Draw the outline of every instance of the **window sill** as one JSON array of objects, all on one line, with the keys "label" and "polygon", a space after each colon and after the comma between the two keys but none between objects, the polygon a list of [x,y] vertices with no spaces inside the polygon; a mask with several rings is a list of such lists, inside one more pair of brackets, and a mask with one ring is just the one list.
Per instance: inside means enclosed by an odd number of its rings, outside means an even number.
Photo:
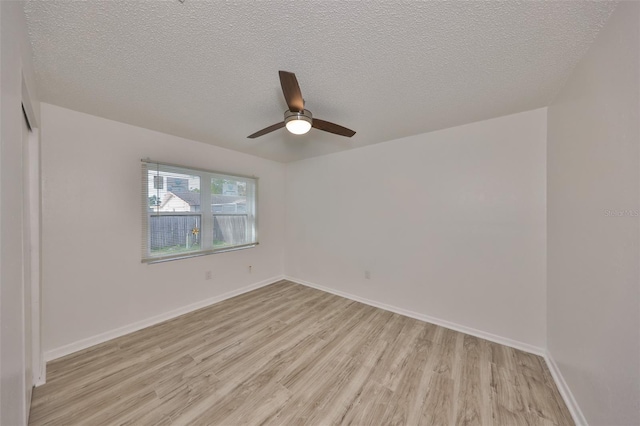
[{"label": "window sill", "polygon": [[242,250],[256,247],[260,243],[253,243],[244,245],[218,249],[208,250],[164,256],[144,258],[140,261],[143,263],[150,264],[161,263],[171,261],[203,256],[214,254],[223,253]]}]

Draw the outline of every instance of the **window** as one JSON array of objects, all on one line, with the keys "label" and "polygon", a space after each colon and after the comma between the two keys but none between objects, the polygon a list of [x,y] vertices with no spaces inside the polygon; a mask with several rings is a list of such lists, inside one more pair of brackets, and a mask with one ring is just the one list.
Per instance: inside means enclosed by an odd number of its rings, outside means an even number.
[{"label": "window", "polygon": [[142,262],[153,262],[183,258],[248,247],[257,245],[256,200],[257,178],[236,176],[166,164],[143,161],[142,165],[143,221]]}]

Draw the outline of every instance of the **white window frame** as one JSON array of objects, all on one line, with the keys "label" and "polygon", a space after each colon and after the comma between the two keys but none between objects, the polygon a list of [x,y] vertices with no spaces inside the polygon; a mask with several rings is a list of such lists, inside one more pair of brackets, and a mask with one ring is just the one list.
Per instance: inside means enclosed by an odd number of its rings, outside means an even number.
[{"label": "white window frame", "polygon": [[[258,178],[254,176],[246,176],[196,168],[142,159],[142,263],[155,263],[194,257],[255,247],[258,243],[258,222],[257,218],[258,196]],[[149,211],[149,192],[149,172],[154,170],[184,174],[200,177],[200,210],[196,212],[167,212],[163,213]],[[200,216],[200,249],[167,255],[152,255],[150,247],[150,218],[155,215],[174,216]],[[247,183],[246,213],[214,213],[211,190],[212,182],[214,178],[228,179]],[[214,216],[247,216],[249,243],[215,248],[213,244],[214,228]]]}]

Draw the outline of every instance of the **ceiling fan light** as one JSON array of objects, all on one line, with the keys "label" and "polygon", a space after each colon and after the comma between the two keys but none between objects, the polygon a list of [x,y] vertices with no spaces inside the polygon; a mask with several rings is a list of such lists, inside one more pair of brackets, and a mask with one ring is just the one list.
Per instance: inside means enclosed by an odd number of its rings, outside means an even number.
[{"label": "ceiling fan light", "polygon": [[285,114],[285,124],[288,131],[293,134],[300,135],[307,133],[311,129],[312,125],[312,116],[310,112],[306,110],[301,111],[303,112],[295,112],[287,111]]},{"label": "ceiling fan light", "polygon": [[286,123],[287,130],[292,133],[298,135],[304,134],[308,132],[311,128],[311,124],[307,121],[299,119],[295,119]]}]

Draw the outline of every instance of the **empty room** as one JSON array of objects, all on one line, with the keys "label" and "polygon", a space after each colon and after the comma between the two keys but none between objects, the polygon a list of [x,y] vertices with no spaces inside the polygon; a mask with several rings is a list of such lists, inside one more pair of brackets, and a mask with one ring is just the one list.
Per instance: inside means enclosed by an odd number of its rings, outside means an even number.
[{"label": "empty room", "polygon": [[0,9],[0,425],[524,425],[640,426],[640,1],[409,1],[27,0],[1,0]]}]

